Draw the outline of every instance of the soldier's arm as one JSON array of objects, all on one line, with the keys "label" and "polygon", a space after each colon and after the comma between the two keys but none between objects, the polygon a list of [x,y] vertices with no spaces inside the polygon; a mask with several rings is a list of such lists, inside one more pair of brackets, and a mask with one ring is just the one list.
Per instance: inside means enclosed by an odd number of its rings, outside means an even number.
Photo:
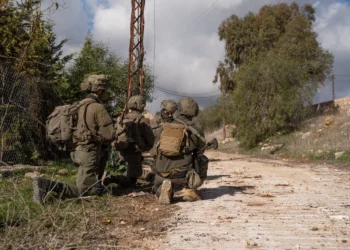
[{"label": "soldier's arm", "polygon": [[160,136],[162,129],[161,127],[155,138],[153,146],[151,150],[150,149],[150,153],[152,157],[156,156],[158,152],[157,145],[160,139]]},{"label": "soldier's arm", "polygon": [[148,147],[148,149],[151,149],[153,146],[155,141],[155,137],[151,127],[148,119],[142,119],[140,122],[141,127],[142,135],[143,136]]},{"label": "soldier's arm", "polygon": [[[203,141],[198,137],[193,134],[192,133],[193,140],[194,138],[195,147],[199,149],[203,148],[205,146],[205,142]],[[204,139],[205,135],[204,137],[204,132],[202,128],[196,125],[193,125],[193,127]]]},{"label": "soldier's arm", "polygon": [[113,140],[115,136],[115,131],[113,121],[111,117],[108,113],[106,109],[103,105],[100,105],[100,107],[97,111],[96,115],[97,121],[97,123],[99,130],[98,132],[103,142],[109,142]]}]

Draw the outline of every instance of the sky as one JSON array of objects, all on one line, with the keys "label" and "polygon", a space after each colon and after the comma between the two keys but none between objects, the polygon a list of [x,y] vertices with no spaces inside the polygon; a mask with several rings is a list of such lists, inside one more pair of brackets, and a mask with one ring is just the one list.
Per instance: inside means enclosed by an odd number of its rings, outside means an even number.
[{"label": "sky", "polygon": [[[145,19],[145,32],[144,37],[146,54],[145,62],[153,68],[156,76],[154,96],[154,101],[146,106],[152,113],[158,111],[161,101],[165,99],[181,99],[183,95],[194,97],[202,108],[215,103],[219,95],[218,84],[214,85],[213,80],[218,62],[224,58],[224,42],[219,41],[217,30],[222,21],[233,14],[243,17],[250,11],[257,12],[264,4],[274,4],[282,2],[293,3],[289,0],[150,0],[146,0]],[[89,30],[92,32],[94,40],[107,42],[116,53],[124,59],[128,57],[130,26],[131,0],[59,0],[65,6],[49,16],[56,24],[55,29],[58,39],[69,39],[63,49],[65,54],[77,52],[81,49],[86,35]],[[336,98],[350,95],[350,0],[308,0],[295,0],[300,4],[311,3],[316,9],[316,21],[313,28],[318,34],[318,40],[323,47],[334,54],[335,59],[333,71],[335,75],[335,90]],[[314,99],[315,103],[332,100],[332,86],[329,79]],[[172,95],[159,90],[159,88],[180,93],[176,95]]]}]

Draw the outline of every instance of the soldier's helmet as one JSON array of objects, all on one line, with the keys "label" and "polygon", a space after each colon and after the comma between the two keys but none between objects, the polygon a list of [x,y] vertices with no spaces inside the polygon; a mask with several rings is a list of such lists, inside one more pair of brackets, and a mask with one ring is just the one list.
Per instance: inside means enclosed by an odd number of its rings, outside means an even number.
[{"label": "soldier's helmet", "polygon": [[199,107],[197,102],[191,98],[189,98],[188,97],[180,100],[178,104],[179,114],[186,116],[192,117],[196,117],[197,116],[199,111]]},{"label": "soldier's helmet", "polygon": [[128,108],[131,109],[136,110],[143,111],[146,105],[146,101],[145,100],[142,96],[138,95],[137,95],[130,97],[130,98],[128,102]]},{"label": "soldier's helmet", "polygon": [[178,110],[178,106],[176,102],[177,101],[175,101],[171,99],[167,100],[163,100],[160,106],[161,109],[164,110],[168,111],[169,113],[173,114]]},{"label": "soldier's helmet", "polygon": [[81,84],[80,86],[81,90],[93,92],[96,92],[101,89],[102,90],[106,90],[109,86],[109,84],[110,76],[100,74],[102,75],[91,75],[87,76]]}]

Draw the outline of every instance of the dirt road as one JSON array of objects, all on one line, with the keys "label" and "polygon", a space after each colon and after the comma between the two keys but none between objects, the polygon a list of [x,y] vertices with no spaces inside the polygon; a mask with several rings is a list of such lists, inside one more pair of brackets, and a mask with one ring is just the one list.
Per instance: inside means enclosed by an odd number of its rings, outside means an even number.
[{"label": "dirt road", "polygon": [[204,200],[193,203],[180,202],[176,204],[180,208],[169,221],[167,234],[163,239],[163,249],[311,249],[350,249],[350,173],[333,167],[317,166],[301,166],[297,164],[284,164],[283,162],[258,160],[215,152],[210,152],[208,156],[216,161],[210,163],[209,177],[199,191]]}]

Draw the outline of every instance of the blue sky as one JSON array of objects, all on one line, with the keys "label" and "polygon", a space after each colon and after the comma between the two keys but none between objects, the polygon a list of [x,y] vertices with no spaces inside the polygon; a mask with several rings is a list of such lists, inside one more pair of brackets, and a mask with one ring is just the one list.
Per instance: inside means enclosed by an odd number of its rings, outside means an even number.
[{"label": "blue sky", "polygon": [[[195,96],[208,96],[208,98],[196,98],[202,107],[215,102],[218,86],[212,83],[216,65],[224,56],[224,44],[218,40],[217,28],[223,19],[234,13],[240,16],[244,15],[249,11],[257,12],[263,4],[270,4],[281,2],[280,0],[174,0],[147,0],[145,14],[146,27],[145,32],[146,62],[151,66],[155,65],[157,80],[156,84],[162,88]],[[56,31],[60,39],[69,38],[68,42],[64,49],[66,53],[76,52],[80,50],[88,30],[90,29],[95,39],[107,42],[122,57],[127,58],[129,40],[130,0],[75,0],[66,2],[65,8],[55,13],[52,17],[56,23]],[[334,73],[336,74],[336,97],[350,95],[350,0],[308,0],[296,0],[301,4],[310,2],[316,6],[316,15],[317,21],[314,26],[319,35],[319,42],[335,55]],[[158,109],[161,101],[166,98],[172,98],[177,99],[181,98],[156,90],[154,94],[155,101],[147,106],[154,112]],[[315,103],[331,99],[331,85],[329,80],[315,98]],[[154,1],[155,1],[156,28],[154,31]],[[154,42],[156,46],[156,57],[154,62],[153,53]],[[152,39],[155,32],[156,40]],[[294,2],[287,0],[283,2]]]}]

